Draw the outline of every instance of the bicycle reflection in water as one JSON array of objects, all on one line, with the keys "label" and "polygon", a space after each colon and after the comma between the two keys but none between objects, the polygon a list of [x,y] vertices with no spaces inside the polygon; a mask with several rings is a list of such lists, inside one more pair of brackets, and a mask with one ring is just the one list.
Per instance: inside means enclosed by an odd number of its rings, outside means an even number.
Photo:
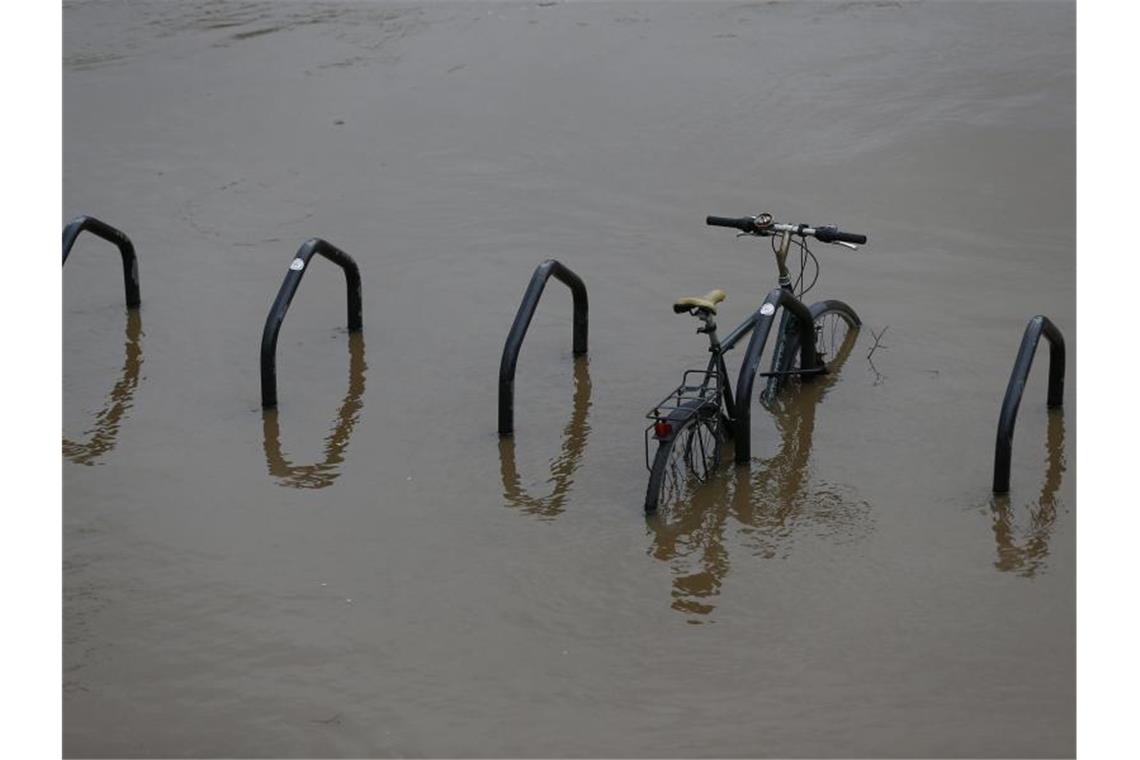
[{"label": "bicycle reflection in water", "polygon": [[282,452],[277,407],[263,410],[263,445],[269,473],[278,479],[278,485],[301,489],[321,489],[333,484],[340,473],[340,466],[344,460],[344,454],[362,409],[367,366],[365,362],[363,335],[358,332],[348,333],[349,358],[349,389],[339,409],[335,426],[325,439],[324,460],[320,463],[308,465],[292,465]]},{"label": "bicycle reflection in water", "polygon": [[574,382],[573,411],[569,422],[563,431],[560,453],[550,463],[550,475],[549,482],[553,482],[553,491],[546,497],[537,497],[532,495],[522,486],[517,468],[514,437],[501,437],[499,441],[500,463],[503,495],[510,506],[543,519],[553,520],[564,511],[564,505],[573,482],[573,478],[580,465],[590,429],[588,419],[592,390],[587,356],[575,356],[574,361]]},{"label": "bicycle reflection in water", "polygon": [[1036,504],[1029,503],[1029,523],[1022,543],[1014,535],[1019,532],[1008,494],[994,495],[991,502],[997,557],[994,566],[1001,572],[1015,572],[1023,577],[1033,577],[1044,565],[1049,552],[1049,542],[1057,514],[1058,502],[1057,494],[1066,468],[1064,449],[1065,432],[1063,410],[1058,408],[1048,410],[1046,445],[1047,463],[1044,481]]},{"label": "bicycle reflection in water", "polygon": [[851,332],[836,353],[834,371],[815,380],[785,389],[771,411],[782,441],[778,454],[764,461],[754,459],[751,467],[722,468],[709,482],[692,490],[682,507],[667,515],[658,513],[646,516],[651,543],[648,554],[671,565],[672,573],[672,609],[692,616],[688,622],[701,624],[715,608],[714,602],[730,569],[726,537],[729,516],[737,521],[742,544],[758,557],[783,559],[789,555],[794,537],[808,529],[821,538],[841,543],[858,539],[870,530],[869,504],[851,498],[841,486],[812,482],[809,465],[817,406],[839,378],[839,371],[855,346],[856,334]]},{"label": "bicycle reflection in water", "polygon": [[94,428],[84,432],[91,436],[86,443],[75,442],[65,437],[62,442],[62,454],[74,463],[91,466],[95,464],[97,459],[108,453],[115,447],[120,427],[133,405],[133,396],[139,383],[140,371],[143,362],[140,338],[142,333],[140,312],[132,307],[127,313],[125,352],[124,364],[119,379],[110,392],[106,406],[96,415]]}]

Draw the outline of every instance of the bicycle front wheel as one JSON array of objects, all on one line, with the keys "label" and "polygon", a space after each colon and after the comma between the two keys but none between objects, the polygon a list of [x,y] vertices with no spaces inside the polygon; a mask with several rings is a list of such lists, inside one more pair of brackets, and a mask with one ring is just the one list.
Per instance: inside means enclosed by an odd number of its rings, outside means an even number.
[{"label": "bicycle front wheel", "polygon": [[[812,315],[815,339],[815,348],[818,360],[828,373],[835,371],[851,349],[861,323],[860,319],[851,307],[841,301],[835,300],[825,300],[813,304],[810,309]],[[801,362],[800,340],[798,332],[793,331],[787,336],[784,353],[784,372],[794,371],[800,368]]]},{"label": "bicycle front wheel", "polygon": [[685,500],[695,488],[709,479],[720,463],[722,447],[726,437],[726,425],[718,405],[706,402],[699,405],[683,406],[671,414],[667,420],[673,431],[660,441],[651,470],[645,501],[645,511],[649,513],[672,506]]}]

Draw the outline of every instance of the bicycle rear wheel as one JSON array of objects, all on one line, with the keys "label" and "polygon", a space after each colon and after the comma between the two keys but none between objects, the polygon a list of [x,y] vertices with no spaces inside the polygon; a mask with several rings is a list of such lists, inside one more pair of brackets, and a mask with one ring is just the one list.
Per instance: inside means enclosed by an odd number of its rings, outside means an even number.
[{"label": "bicycle rear wheel", "polygon": [[673,431],[666,437],[659,439],[659,444],[650,473],[645,502],[645,511],[649,513],[672,506],[683,500],[700,484],[706,482],[720,464],[722,447],[726,437],[726,423],[717,404],[707,402],[686,405],[674,411],[667,420]]}]

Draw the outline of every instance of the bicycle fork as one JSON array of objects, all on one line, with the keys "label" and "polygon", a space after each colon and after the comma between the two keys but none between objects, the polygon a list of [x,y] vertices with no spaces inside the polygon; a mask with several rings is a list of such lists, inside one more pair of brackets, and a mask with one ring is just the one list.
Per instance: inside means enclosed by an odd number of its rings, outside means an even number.
[{"label": "bicycle fork", "polygon": [[[799,330],[796,316],[783,309],[781,314],[769,372],[761,374],[768,379],[758,399],[766,406],[772,404],[789,375],[801,375],[813,374],[817,371],[803,368],[797,371],[787,370],[793,358],[787,355],[789,342],[793,332]],[[795,296],[794,289],[786,262],[792,240],[792,232],[786,231],[781,234],[780,246],[775,254],[779,272],[779,287],[790,295]]]}]

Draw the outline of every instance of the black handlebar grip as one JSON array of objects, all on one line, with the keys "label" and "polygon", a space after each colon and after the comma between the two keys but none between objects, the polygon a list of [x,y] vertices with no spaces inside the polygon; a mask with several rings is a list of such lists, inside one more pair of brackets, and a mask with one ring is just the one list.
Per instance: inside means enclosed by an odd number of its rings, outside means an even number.
[{"label": "black handlebar grip", "polygon": [[867,235],[838,231],[836,234],[835,240],[842,242],[846,242],[854,244],[863,245],[867,243]]},{"label": "black handlebar grip", "polygon": [[861,245],[866,244],[867,240],[866,235],[844,232],[830,226],[816,227],[815,237],[822,242],[828,243],[839,242],[844,242]]},{"label": "black handlebar grip", "polygon": [[752,232],[754,229],[754,219],[750,217],[732,218],[713,216],[706,216],[706,224],[710,226],[717,226],[733,228],[746,232]]}]

